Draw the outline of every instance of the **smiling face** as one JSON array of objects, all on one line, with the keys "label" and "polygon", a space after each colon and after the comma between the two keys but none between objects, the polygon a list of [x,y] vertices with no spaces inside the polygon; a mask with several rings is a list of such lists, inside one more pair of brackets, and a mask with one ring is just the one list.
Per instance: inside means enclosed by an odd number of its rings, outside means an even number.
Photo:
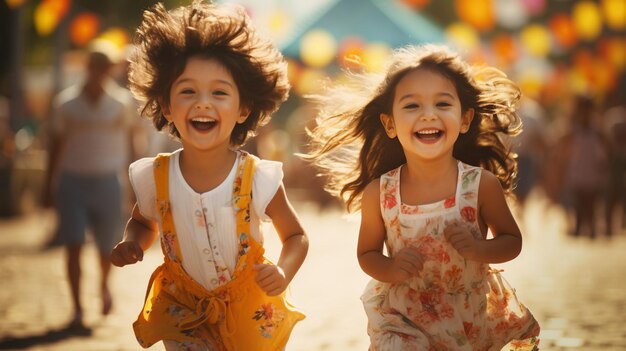
[{"label": "smiling face", "polygon": [[471,108],[463,113],[457,91],[452,81],[441,74],[432,70],[419,68],[406,74],[396,85],[392,109],[392,115],[381,114],[380,118],[387,133],[390,138],[398,137],[407,157],[417,157],[425,160],[436,159],[443,157],[452,157],[453,147],[460,133],[466,132],[469,128],[474,112]]},{"label": "smiling face", "polygon": [[170,103],[164,110],[166,119],[174,124],[179,133],[184,148],[195,148],[199,150],[209,150],[219,148],[229,149],[230,143],[230,136],[236,124],[245,122],[249,112],[240,106],[240,95],[236,84],[230,72],[217,60],[195,56],[189,58],[183,72],[173,83],[170,89]]}]

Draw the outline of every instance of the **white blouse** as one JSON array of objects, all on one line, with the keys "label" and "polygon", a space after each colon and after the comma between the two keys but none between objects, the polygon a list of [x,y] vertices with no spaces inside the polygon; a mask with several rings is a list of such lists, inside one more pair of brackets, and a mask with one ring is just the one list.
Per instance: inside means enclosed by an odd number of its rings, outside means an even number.
[{"label": "white blouse", "polygon": [[[171,154],[169,166],[169,189],[170,207],[181,251],[183,268],[190,276],[210,291],[224,283],[224,273],[230,280],[230,275],[234,270],[238,256],[239,243],[236,231],[236,217],[232,199],[233,184],[236,174],[239,156],[233,165],[229,174],[222,183],[210,191],[200,194],[194,191],[186,182],[182,175],[179,163],[181,148]],[[267,206],[278,190],[283,178],[282,163],[268,160],[262,160],[257,163],[253,177],[251,212],[251,234],[259,243],[263,244],[263,234],[261,228],[261,221],[271,221],[265,212]],[[156,192],[153,167],[154,157],[139,159],[130,165],[129,170],[131,184],[137,199],[139,211],[144,217],[156,221],[161,229],[161,218],[156,206]],[[220,272],[224,267],[228,268],[228,272]]]}]

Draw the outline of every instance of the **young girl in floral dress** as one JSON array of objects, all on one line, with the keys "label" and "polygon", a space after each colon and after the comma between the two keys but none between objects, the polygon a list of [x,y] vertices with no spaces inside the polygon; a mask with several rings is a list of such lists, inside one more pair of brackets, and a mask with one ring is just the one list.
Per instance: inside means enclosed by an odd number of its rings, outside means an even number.
[{"label": "young girl in floral dress", "polygon": [[328,190],[344,199],[349,210],[361,209],[361,224],[357,251],[360,267],[373,278],[361,296],[368,319],[368,332],[371,342],[370,350],[501,350],[531,350],[537,348],[539,325],[527,308],[520,303],[499,272],[491,268],[488,264],[506,262],[515,258],[521,251],[522,235],[506,203],[505,194],[510,192],[517,164],[498,135],[514,135],[520,131],[520,121],[515,111],[520,95],[518,87],[495,68],[473,68],[445,47],[429,45],[395,50],[385,75],[352,75],[354,81],[329,87],[325,93],[315,97],[320,109],[316,128],[311,132],[313,149],[308,156],[328,174]]}]

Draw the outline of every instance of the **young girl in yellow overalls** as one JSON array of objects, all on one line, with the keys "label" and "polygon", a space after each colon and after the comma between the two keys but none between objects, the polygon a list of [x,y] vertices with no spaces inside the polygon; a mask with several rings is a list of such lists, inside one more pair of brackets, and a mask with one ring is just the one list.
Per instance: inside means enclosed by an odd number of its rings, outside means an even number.
[{"label": "young girl in yellow overalls", "polygon": [[[284,350],[292,328],[304,316],[285,300],[285,290],[304,260],[308,249],[307,238],[285,194],[280,163],[262,160],[237,149],[262,125],[286,98],[289,88],[285,61],[269,40],[258,35],[241,7],[195,3],[169,12],[160,4],[145,12],[143,22],[137,30],[137,44],[130,66],[130,88],[143,105],[143,114],[151,119],[158,130],[165,129],[181,141],[183,147],[175,152],[138,160],[130,166],[130,180],[137,199],[123,239],[113,250],[111,256],[113,264],[122,266],[142,260],[143,252],[151,246],[160,232],[164,263],[152,274],[143,308],[133,328],[141,346],[148,347],[162,339],[167,350]],[[264,258],[260,222],[271,220],[283,244],[279,260],[275,265]]]}]

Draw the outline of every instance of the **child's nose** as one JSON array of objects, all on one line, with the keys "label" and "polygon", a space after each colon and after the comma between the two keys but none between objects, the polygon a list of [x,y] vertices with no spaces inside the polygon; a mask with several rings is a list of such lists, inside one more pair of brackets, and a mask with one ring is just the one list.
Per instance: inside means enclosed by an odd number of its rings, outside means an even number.
[{"label": "child's nose", "polygon": [[209,96],[208,96],[205,94],[201,94],[198,98],[195,105],[195,108],[200,109],[207,109],[207,110],[211,108],[211,102]]},{"label": "child's nose", "polygon": [[436,115],[433,109],[428,107],[424,107],[426,108],[423,108],[422,113],[420,117],[420,119],[425,120],[434,120],[436,117]]}]

